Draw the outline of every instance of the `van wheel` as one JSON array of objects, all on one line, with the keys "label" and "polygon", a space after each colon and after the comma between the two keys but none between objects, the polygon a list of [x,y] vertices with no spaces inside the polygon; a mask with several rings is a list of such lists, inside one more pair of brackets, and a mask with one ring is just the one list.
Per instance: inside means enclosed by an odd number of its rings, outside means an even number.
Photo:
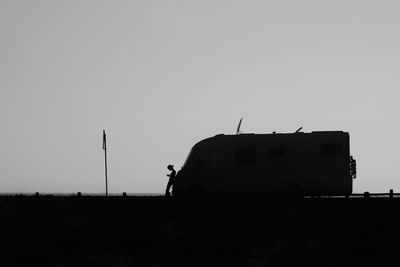
[{"label": "van wheel", "polygon": [[304,198],[304,191],[302,187],[298,185],[292,185],[288,187],[287,192],[288,197],[298,199]]},{"label": "van wheel", "polygon": [[187,196],[196,198],[205,197],[207,194],[206,190],[200,185],[192,185],[186,192],[186,194]]}]

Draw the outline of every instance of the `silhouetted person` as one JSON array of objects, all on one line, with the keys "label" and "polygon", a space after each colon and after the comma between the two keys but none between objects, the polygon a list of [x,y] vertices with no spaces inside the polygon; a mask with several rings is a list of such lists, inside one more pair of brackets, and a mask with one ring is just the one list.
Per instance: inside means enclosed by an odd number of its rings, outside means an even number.
[{"label": "silhouetted person", "polygon": [[172,173],[166,175],[170,178],[169,179],[166,189],[165,196],[170,196],[170,192],[169,192],[171,187],[172,187],[175,180],[176,172],[173,167],[173,165],[168,165],[167,167],[171,172]]}]

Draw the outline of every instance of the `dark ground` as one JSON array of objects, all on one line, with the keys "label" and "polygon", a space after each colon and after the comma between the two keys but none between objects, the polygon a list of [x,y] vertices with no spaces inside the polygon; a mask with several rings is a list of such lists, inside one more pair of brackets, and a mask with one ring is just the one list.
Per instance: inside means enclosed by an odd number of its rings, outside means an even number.
[{"label": "dark ground", "polygon": [[375,267],[389,265],[400,266],[400,198],[374,198],[368,199],[320,198],[293,200],[262,198],[212,199],[197,201],[158,197],[90,197],[18,196],[8,197],[2,196],[0,200],[1,252],[0,265],[5,266],[290,266],[339,266],[350,265]]}]

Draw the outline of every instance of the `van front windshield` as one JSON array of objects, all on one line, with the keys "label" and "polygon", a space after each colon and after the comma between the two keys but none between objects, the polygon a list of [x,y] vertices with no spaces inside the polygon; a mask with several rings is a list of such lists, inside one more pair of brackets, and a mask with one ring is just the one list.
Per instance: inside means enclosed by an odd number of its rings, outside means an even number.
[{"label": "van front windshield", "polygon": [[190,161],[193,154],[193,149],[191,149],[191,151],[189,153],[188,157],[186,159],[182,168],[183,170],[186,166],[187,169],[188,163]]}]

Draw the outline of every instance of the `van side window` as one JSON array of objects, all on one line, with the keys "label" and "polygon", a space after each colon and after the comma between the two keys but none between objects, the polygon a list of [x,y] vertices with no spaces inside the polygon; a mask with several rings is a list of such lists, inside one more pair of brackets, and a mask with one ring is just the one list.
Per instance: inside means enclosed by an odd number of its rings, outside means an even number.
[{"label": "van side window", "polygon": [[223,171],[226,167],[226,150],[209,150],[208,158],[209,160],[209,164],[207,165],[207,169],[208,169],[215,173],[215,172],[219,172]]},{"label": "van side window", "polygon": [[268,149],[266,152],[268,158],[271,158],[276,160],[282,158],[284,156],[285,152],[286,151],[282,148],[270,148],[272,149]]},{"label": "van side window", "polygon": [[337,143],[324,143],[326,144],[321,144],[320,149],[321,153],[324,154],[338,154],[342,153],[343,149],[342,145]]},{"label": "van side window", "polygon": [[252,164],[256,162],[256,151],[254,150],[238,150],[233,152],[233,159],[235,164]]}]

